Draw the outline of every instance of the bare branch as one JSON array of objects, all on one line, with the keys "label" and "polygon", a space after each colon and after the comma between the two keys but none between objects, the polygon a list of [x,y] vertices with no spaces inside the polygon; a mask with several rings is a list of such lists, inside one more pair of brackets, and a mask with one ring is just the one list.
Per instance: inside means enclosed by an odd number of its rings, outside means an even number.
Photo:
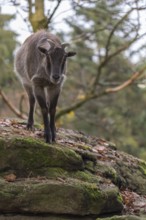
[{"label": "bare branch", "polygon": [[103,31],[107,28],[106,27],[105,25],[104,27],[95,29],[93,31],[89,30],[88,32],[83,32],[79,35],[78,35],[70,42],[73,43],[82,42],[84,40],[88,40],[86,39],[91,40],[90,38],[94,36],[92,35],[99,33],[97,32]]},{"label": "bare branch", "polygon": [[111,31],[108,38],[105,49],[106,49],[106,53],[105,57],[108,57],[109,48],[111,40],[115,32],[120,24],[122,24],[122,23],[129,15],[134,9],[133,8],[127,12],[115,25]]},{"label": "bare branch", "polygon": [[134,42],[144,36],[142,35],[139,37],[137,33],[136,35],[132,40],[128,42],[123,46],[119,48],[114,52],[111,54],[107,56],[109,57],[104,57],[104,59],[100,64],[98,67],[97,72],[96,78],[95,79],[93,83],[92,90],[90,91],[94,92],[96,88],[96,86],[100,78],[102,72],[102,68],[114,57],[119,54],[123,51],[124,51],[132,45],[133,42],[134,44]]},{"label": "bare branch", "polygon": [[51,20],[59,7],[62,1],[63,0],[58,0],[56,7],[54,9],[48,19],[48,25],[51,21]]},{"label": "bare branch", "polygon": [[144,67],[137,72],[133,73],[133,74],[128,80],[124,82],[120,85],[113,88],[108,88],[98,93],[92,93],[88,95],[87,95],[80,101],[70,106],[59,111],[56,115],[56,119],[58,119],[62,116],[68,113],[77,109],[82,106],[90,100],[95,99],[96,99],[105,95],[107,95],[111,93],[115,93],[129,86],[139,78],[143,73],[146,69],[146,64]]},{"label": "bare branch", "polygon": [[19,110],[21,113],[22,115],[23,113],[23,102],[25,99],[25,94],[23,93],[20,98],[19,106]]},{"label": "bare branch", "polygon": [[133,84],[134,81],[141,76],[146,69],[146,66],[143,67],[145,68],[143,68],[139,71],[135,73],[130,77],[132,78],[130,78],[126,81],[120,85],[116,87],[112,88],[108,88],[105,90],[107,94],[108,93],[114,93],[124,89],[126,87],[132,84]]},{"label": "bare branch", "polygon": [[27,119],[27,116],[21,113],[8,99],[4,92],[0,89],[0,95],[2,99],[12,112],[17,116],[22,119]]}]

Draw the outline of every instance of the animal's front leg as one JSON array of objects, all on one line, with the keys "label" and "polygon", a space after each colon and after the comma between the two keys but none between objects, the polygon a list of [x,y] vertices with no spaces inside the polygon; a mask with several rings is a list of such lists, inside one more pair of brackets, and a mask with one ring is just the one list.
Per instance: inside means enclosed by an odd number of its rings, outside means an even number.
[{"label": "animal's front leg", "polygon": [[54,90],[52,89],[53,90],[48,90],[49,95],[50,99],[49,97],[50,103],[49,109],[50,117],[50,127],[52,135],[52,141],[55,142],[56,137],[56,133],[55,120],[56,108],[57,104],[60,91],[60,88],[58,91],[58,88]]},{"label": "animal's front leg", "polygon": [[44,132],[45,138],[47,143],[52,143],[52,137],[51,133],[50,124],[48,116],[48,108],[46,103],[46,99],[45,95],[44,88],[37,86],[34,87],[34,92],[37,100],[41,109],[42,114],[43,118],[44,126]]},{"label": "animal's front leg", "polygon": [[50,114],[50,125],[52,136],[52,141],[55,142],[56,136],[56,132],[55,121],[56,107],[51,107],[50,105],[50,112],[49,110]]}]

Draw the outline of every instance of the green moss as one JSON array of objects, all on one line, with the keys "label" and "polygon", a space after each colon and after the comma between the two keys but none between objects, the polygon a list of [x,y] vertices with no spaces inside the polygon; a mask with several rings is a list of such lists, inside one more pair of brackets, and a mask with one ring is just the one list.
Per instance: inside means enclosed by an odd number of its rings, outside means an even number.
[{"label": "green moss", "polygon": [[1,140],[3,147],[0,148],[0,170],[3,169],[7,169],[5,168],[11,167],[11,169],[16,170],[16,174],[18,175],[25,176],[31,173],[37,174],[37,171],[39,171],[38,174],[41,175],[40,170],[42,169],[42,176],[46,172],[46,168],[53,167],[59,167],[68,170],[82,170],[83,168],[83,161],[80,155],[79,155],[72,150],[55,144],[53,145],[48,145],[41,141],[33,139],[34,138],[14,138],[6,142],[5,140]]},{"label": "green moss", "polygon": [[88,183],[96,183],[94,184],[99,185],[99,183],[101,179],[100,177],[96,176],[95,176],[89,172],[87,171],[67,171],[64,169],[58,167],[56,168],[51,167],[53,168],[46,168],[45,172],[45,176],[48,178],[59,178],[68,180],[72,182],[73,181],[80,181]]},{"label": "green moss", "polygon": [[47,168],[45,174],[46,177],[49,178],[60,178],[58,177],[62,178],[65,178],[69,176],[69,175],[67,171],[61,168]]},{"label": "green moss", "polygon": [[117,199],[119,202],[119,203],[123,203],[123,200],[121,194],[118,194]]},{"label": "green moss", "polygon": [[[46,168],[45,172],[44,172],[46,177],[50,179],[51,178],[59,178],[64,179],[68,181],[79,181],[79,182],[81,181],[87,183],[92,183],[90,184],[95,183],[97,187],[98,186],[99,186],[101,178],[101,177],[96,176],[87,171],[67,171],[64,169],[58,167],[56,168],[51,167],[53,168]],[[41,169],[40,173],[42,171]]]},{"label": "green moss", "polygon": [[98,172],[102,173],[103,176],[107,178],[111,179],[112,182],[116,184],[118,181],[118,175],[115,169],[111,166],[109,166],[109,164],[98,162],[98,164],[96,166],[95,170]]},{"label": "green moss", "polygon": [[89,182],[93,179],[93,175],[92,177],[91,173],[84,171],[86,172],[78,171],[75,173],[75,177],[76,177],[84,181],[89,181]]},{"label": "green moss", "polygon": [[92,161],[86,161],[85,164],[85,169],[87,169],[89,171],[94,173],[95,171],[95,163]]},{"label": "green moss", "polygon": [[5,143],[4,139],[0,138],[0,148],[4,147]]},{"label": "green moss", "polygon": [[146,163],[143,161],[141,161],[139,166],[140,170],[142,173],[142,174],[146,175]]},{"label": "green moss", "polygon": [[104,190],[104,200],[103,198],[104,202],[108,196],[108,200],[105,203],[105,210],[109,210],[110,214],[111,213],[113,212],[114,214],[114,208],[116,204],[116,207],[119,214],[123,209],[123,202],[121,196],[119,192],[119,189],[114,186],[110,185],[111,186],[107,185],[104,184],[102,187]]},{"label": "green moss", "polygon": [[89,172],[85,170],[86,171],[79,171],[70,173],[71,178],[72,177],[86,182],[99,184],[100,178],[101,177],[98,177]]},{"label": "green moss", "polygon": [[132,215],[126,215],[122,216],[116,216],[105,218],[98,218],[95,220],[145,220],[145,218],[144,217],[140,217]]},{"label": "green moss", "polygon": [[109,167],[109,168],[105,174],[110,178],[111,178],[114,183],[117,182],[117,174],[116,170],[112,167]]},{"label": "green moss", "polygon": [[83,204],[86,210],[87,210],[87,214],[91,215],[89,214],[93,213],[91,214],[100,213],[101,213],[102,208],[103,209],[105,202],[104,196],[104,192],[102,192],[99,188],[96,183],[92,183],[82,182],[79,185],[78,183],[78,187],[80,187],[83,192],[84,197]]},{"label": "green moss", "polygon": [[77,144],[77,147],[80,149],[87,150],[91,150],[91,146],[90,146],[83,144]]},{"label": "green moss", "polygon": [[8,153],[6,149],[6,144],[4,140],[5,139],[1,139],[0,137],[0,172],[4,172],[2,171],[9,167],[8,162],[7,164],[7,160],[4,159],[7,157],[8,157]]},{"label": "green moss", "polygon": [[119,198],[119,192],[117,188],[113,186],[114,187],[109,187],[109,185],[104,185],[103,188],[95,183],[87,183],[89,184],[83,183],[82,186],[86,200],[87,202],[88,200],[88,206],[86,203],[84,204],[86,208],[94,213],[94,209],[95,211],[100,213],[102,208],[102,213],[111,213],[115,211],[115,206],[116,208],[116,209],[119,213],[123,208],[123,205],[120,199]]},{"label": "green moss", "polygon": [[84,184],[83,187],[85,191],[89,196],[90,197],[92,198],[90,199],[98,199],[96,198],[101,199],[103,198],[103,195],[95,183],[89,183],[91,184],[87,183],[89,184]]},{"label": "green moss", "polygon": [[20,147],[24,148],[27,147],[25,148],[32,147],[30,148],[36,147],[34,148],[40,147],[41,144],[41,147],[48,147],[48,144],[47,144],[42,141],[37,140],[32,138],[25,138],[17,137],[13,139],[11,139],[11,143],[10,141],[12,147]]}]

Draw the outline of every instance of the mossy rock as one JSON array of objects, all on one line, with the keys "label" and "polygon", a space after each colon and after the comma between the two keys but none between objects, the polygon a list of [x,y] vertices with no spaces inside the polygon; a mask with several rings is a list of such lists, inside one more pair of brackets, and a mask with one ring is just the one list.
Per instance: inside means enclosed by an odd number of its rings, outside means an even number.
[{"label": "mossy rock", "polygon": [[0,212],[7,213],[22,213],[47,214],[51,213],[56,214],[65,214],[85,216],[88,215],[97,215],[103,213],[117,212],[121,212],[123,207],[121,200],[119,198],[119,193],[116,187],[109,188],[109,186],[106,186],[102,189],[95,184],[91,183],[84,182],[76,180],[67,181],[47,180],[42,181],[36,180],[32,180],[18,181],[11,183],[9,183],[2,179],[0,179]]},{"label": "mossy rock", "polygon": [[[77,179],[85,182],[92,183],[96,183],[98,185],[101,183],[99,182],[103,182],[103,178],[102,178],[99,176],[97,176],[91,173],[86,170],[80,171],[81,170],[75,171],[68,171],[61,168],[51,167],[50,168],[46,168],[45,176],[49,178],[50,179],[59,178],[66,179],[68,178],[73,179]],[[40,172],[41,174],[41,169]]]},{"label": "mossy rock", "polygon": [[[138,159],[114,149],[104,140],[99,139],[86,136],[83,134],[69,130],[59,129],[57,135],[57,142],[51,145],[44,143],[44,139],[39,136],[33,131],[30,136],[28,131],[24,132],[23,127],[19,125],[7,127],[7,123],[5,127],[1,126],[0,141],[0,213],[19,213],[23,220],[23,214],[27,215],[31,214],[36,215],[40,215],[41,217],[53,220],[72,220],[77,219],[94,220],[99,216],[105,216],[117,214],[121,214],[123,207],[123,202],[120,193],[120,189],[127,188],[135,192],[146,194],[146,163]],[[108,218],[102,218],[108,220],[144,220],[144,217],[128,216],[115,216]],[[32,215],[30,219],[34,217]]]},{"label": "mossy rock", "polygon": [[95,220],[146,220],[146,217],[142,216],[140,217],[133,215],[126,215],[122,216],[115,216],[107,218],[98,218]]},{"label": "mossy rock", "polygon": [[42,176],[45,172],[47,167],[56,167],[63,168],[66,170],[83,170],[83,161],[80,155],[79,155],[73,151],[73,150],[62,147],[60,147],[56,145],[49,145],[44,143],[40,141],[29,138],[15,138],[5,141],[4,139],[0,139],[0,172],[5,171],[10,169],[15,171],[16,174],[22,177],[28,176],[30,173],[35,175],[40,174],[39,170],[41,169]]},{"label": "mossy rock", "polygon": [[42,215],[32,216],[34,215],[20,215],[11,214],[7,215],[0,215],[0,220],[95,220],[95,218],[89,217],[85,217],[69,216],[64,216],[64,217],[61,215],[52,215],[50,214],[46,216]]},{"label": "mossy rock", "polygon": [[[44,143],[43,141],[35,140],[34,138],[10,137],[7,139],[0,138],[0,176],[1,174],[0,183],[0,212],[7,213],[21,213],[30,214],[28,213],[47,215],[50,213],[54,215],[76,215],[83,216],[98,215],[102,213],[121,212],[123,206],[118,188],[116,186],[107,184],[101,185],[102,178],[86,170],[85,162],[81,155],[71,149],[58,144],[49,145]],[[9,181],[5,175],[13,172],[16,176],[16,180]]]},{"label": "mossy rock", "polygon": [[116,185],[120,188],[128,188],[133,191],[138,193],[146,195],[146,162],[144,161],[122,152],[117,152],[118,157],[115,157],[112,163],[111,162],[110,160],[106,161],[97,161],[95,168],[96,172],[101,175],[107,179],[109,179]]},{"label": "mossy rock", "polygon": [[[141,160],[136,159],[138,158],[133,158],[133,164],[130,160],[130,156],[129,155],[129,160],[127,163],[123,160],[124,161],[119,161],[114,167],[116,171],[117,175],[117,179],[118,181],[114,183],[125,188],[127,187],[133,191],[142,194],[146,195],[146,180],[145,167],[145,162]],[[128,155],[127,156],[128,158]]]},{"label": "mossy rock", "polygon": [[[12,214],[14,215],[0,215],[0,220],[92,220],[96,218],[92,217],[76,217],[78,216],[73,217],[69,216],[71,217],[65,216],[67,217],[57,216],[50,215],[44,216],[31,216],[33,215],[26,216],[20,215],[16,215]],[[109,218],[98,218],[95,220],[145,220],[146,218],[142,217],[139,217],[130,215],[128,216],[116,216]]]},{"label": "mossy rock", "polygon": [[116,184],[118,180],[118,174],[116,170],[115,171],[114,167],[111,166],[110,163],[109,163],[98,161],[95,168],[96,172],[98,172],[102,174],[105,178],[108,178],[112,180],[112,182]]}]

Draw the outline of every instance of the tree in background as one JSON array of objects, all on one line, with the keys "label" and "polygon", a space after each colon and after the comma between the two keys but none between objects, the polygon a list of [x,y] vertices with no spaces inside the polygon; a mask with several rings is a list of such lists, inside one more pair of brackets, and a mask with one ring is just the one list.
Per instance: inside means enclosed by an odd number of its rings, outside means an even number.
[{"label": "tree in background", "polygon": [[1,87],[5,87],[10,85],[14,79],[14,77],[12,73],[13,71],[13,54],[16,47],[17,42],[16,41],[16,33],[12,32],[14,31],[9,30],[9,22],[15,17],[7,14],[0,14],[0,85]]},{"label": "tree in background", "polygon": [[[128,57],[126,54],[131,50],[131,54],[136,52],[132,50],[132,45],[136,42],[140,40],[146,33],[140,35],[140,28],[139,13],[141,10],[145,10],[145,7],[139,6],[137,2],[133,1],[133,4],[128,5],[122,1],[79,1],[80,5],[73,2],[73,7],[77,15],[72,18],[66,20],[70,27],[72,27],[72,39],[75,44],[78,55],[77,60],[76,71],[79,76],[81,72],[84,73],[84,80],[80,81],[85,89],[81,91],[83,92],[84,99],[65,109],[58,114],[60,115],[75,109],[92,99],[95,99],[101,96],[106,95],[111,92],[115,92],[123,88],[123,87],[115,89],[107,90],[105,86],[110,86],[112,87],[121,83],[129,77],[131,73],[133,68],[130,62],[130,58],[128,63]],[[137,15],[135,19],[131,19],[132,12],[135,12]],[[125,71],[124,65],[127,64],[130,68]],[[110,70],[108,68],[114,66]],[[122,77],[124,73],[125,78]],[[122,59],[124,63],[122,65]],[[121,64],[119,67],[119,62]],[[78,77],[74,78],[78,79]],[[136,66],[135,69],[136,72]]]},{"label": "tree in background", "polygon": [[[124,90],[121,89],[132,83],[134,75],[137,76],[137,73],[132,76],[130,74],[140,70],[139,75],[146,70],[146,66],[141,56],[141,62],[133,63],[132,55],[137,53],[137,61],[139,52],[145,51],[145,40],[144,45],[140,45],[141,48],[134,51],[133,44],[146,35],[140,33],[140,12],[146,9],[142,5],[138,6],[136,1],[129,5],[122,1],[86,1],[86,4],[81,1],[79,5],[72,3],[77,15],[72,18],[68,18],[66,22],[72,27],[72,32],[69,33],[77,51],[77,55],[69,67],[70,74],[65,85],[66,89],[71,92],[66,94],[64,88],[61,102],[62,106],[70,106],[58,112],[59,116],[68,112],[67,116],[62,117],[65,127],[73,127],[101,137],[102,136],[117,143],[123,149],[136,155],[143,154],[145,138],[145,119],[146,115],[145,109],[146,97],[144,92],[138,88],[136,84]],[[136,13],[134,20],[132,17],[132,12]],[[139,100],[139,107],[137,107],[137,100]],[[71,125],[66,121],[71,120]],[[66,98],[70,93],[70,99]],[[119,93],[115,92],[123,90]],[[111,97],[110,93],[114,93]],[[72,105],[69,104],[71,101]],[[137,130],[139,126],[139,131]]]}]

